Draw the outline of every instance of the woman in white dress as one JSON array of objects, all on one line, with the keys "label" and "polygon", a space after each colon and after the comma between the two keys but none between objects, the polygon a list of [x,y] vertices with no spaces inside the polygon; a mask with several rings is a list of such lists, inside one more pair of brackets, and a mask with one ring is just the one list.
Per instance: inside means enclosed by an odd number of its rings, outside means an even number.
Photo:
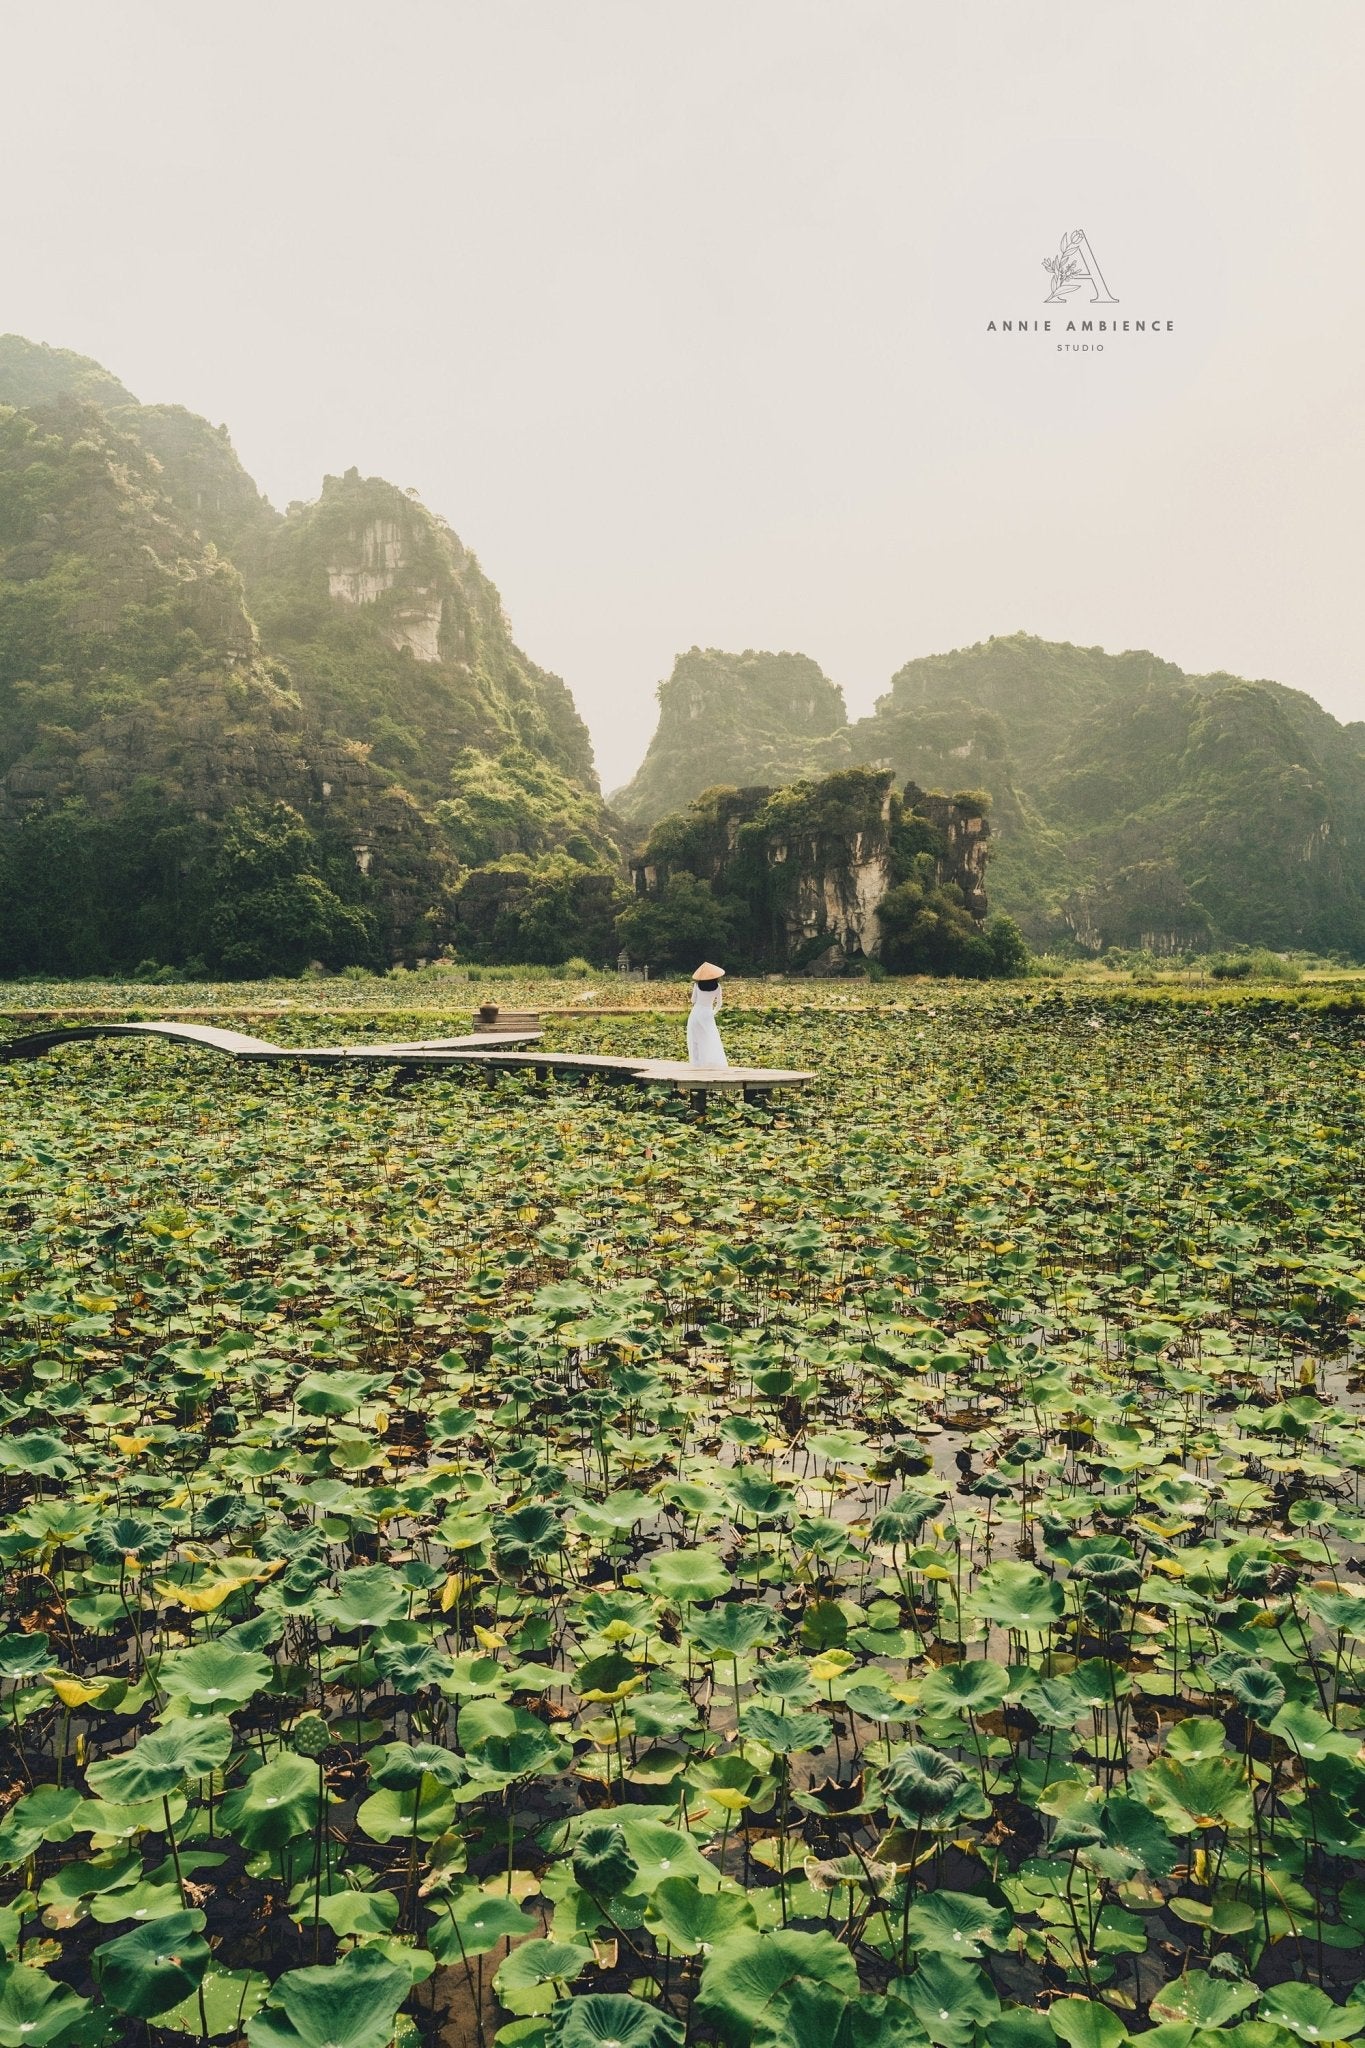
[{"label": "woman in white dress", "polygon": [[728,1063],[716,1022],[716,1014],[722,1006],[721,982],[725,973],[724,969],[708,962],[703,964],[694,972],[690,1010],[687,1025],[688,1064],[701,1067],[726,1067]]}]

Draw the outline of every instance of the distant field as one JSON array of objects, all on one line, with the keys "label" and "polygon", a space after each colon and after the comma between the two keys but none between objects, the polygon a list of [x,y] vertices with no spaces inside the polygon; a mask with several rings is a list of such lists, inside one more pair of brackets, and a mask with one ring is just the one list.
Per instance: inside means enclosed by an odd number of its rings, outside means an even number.
[{"label": "distant field", "polygon": [[[819,1086],[776,1112],[723,1103],[700,1125],[680,1100],[458,1073],[395,1089],[388,1075],[239,1067],[154,1042],[83,1044],[0,1069],[0,1788],[0,2042],[226,2042],[475,2043],[523,2048],[722,2043],[744,2048],[1104,2048],[1280,2048],[1357,2036],[1365,1906],[1365,1603],[1360,1331],[1365,1309],[1365,1014],[1351,988],[1113,987],[1083,984],[737,983],[722,1022],[732,1059],[815,1068]],[[205,1009],[296,1039],[463,1023],[488,984],[443,973],[225,988],[8,985],[0,1025],[26,1012]],[[547,1044],[676,1054],[682,1015],[555,1017]],[[343,1958],[355,2006],[309,2007],[307,1967]],[[495,979],[499,1000],[551,1009],[584,983]],[[685,983],[630,990],[682,1008]],[[261,2002],[286,1972],[291,2018]]]},{"label": "distant field", "polygon": [[[683,975],[643,981],[612,975],[570,977],[547,970],[452,968],[393,970],[386,975],[335,975],[255,982],[0,981],[0,1021],[71,1012],[96,1015],[263,1017],[299,1011],[310,1016],[425,1016],[467,1027],[477,1006],[489,999],[510,1010],[686,1009],[691,985]],[[1256,996],[1290,1000],[1365,992],[1365,969],[1321,968],[1306,970],[1298,982],[1218,980],[1192,968],[1134,975],[1084,963],[1068,963],[1065,970],[1007,983],[949,982],[927,977],[825,980],[776,976],[726,978],[725,1003],[730,1010],[894,1011],[906,1007],[939,1011],[946,1005],[986,1006],[1022,996],[1035,1003],[1051,994],[1190,998],[1221,1003]]]}]

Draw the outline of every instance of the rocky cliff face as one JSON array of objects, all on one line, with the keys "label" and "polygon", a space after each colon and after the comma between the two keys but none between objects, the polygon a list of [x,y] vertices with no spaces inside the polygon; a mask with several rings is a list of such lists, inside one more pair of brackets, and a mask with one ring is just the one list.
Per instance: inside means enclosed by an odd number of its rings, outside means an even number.
[{"label": "rocky cliff face", "polygon": [[536,666],[517,648],[498,593],[453,530],[410,494],[379,479],[362,479],[355,470],[325,480],[317,503],[293,508],[268,536],[248,590],[265,645],[286,662],[302,701],[319,722],[370,744],[375,759],[428,801],[451,796],[451,772],[465,748],[491,754],[525,746],[591,793],[598,791],[589,737],[563,681]]},{"label": "rocky cliff face", "polygon": [[881,906],[917,860],[928,868],[925,878],[935,890],[949,890],[976,922],[986,916],[985,873],[990,829],[981,810],[953,799],[927,795],[912,783],[899,795],[891,772],[854,768],[780,789],[715,789],[656,828],[632,872],[636,896],[663,896],[673,875],[685,872],[705,882],[717,898],[746,906],[752,945],[771,964],[819,974],[842,973],[882,952]]},{"label": "rocky cliff face", "polygon": [[622,817],[644,828],[714,784],[778,785],[807,767],[807,747],[843,729],[847,718],[842,692],[806,655],[747,651],[740,655],[695,647],[677,658],[670,678],[658,686],[659,724],[644,763],[631,783],[613,796],[613,806]]},{"label": "rocky cliff face", "polygon": [[[905,664],[872,714],[849,725],[834,717],[823,734],[784,729],[766,697],[755,716],[769,738],[765,781],[786,781],[853,763],[888,768],[926,788],[984,790],[992,797],[992,902],[1015,917],[1035,943],[1138,946],[1179,951],[1224,941],[1365,951],[1365,726],[1339,723],[1301,692],[1218,674],[1196,678],[1142,650],[1115,655],[1017,634]],[[688,749],[689,724],[662,695],[659,735],[623,802],[644,822],[660,788],[694,794],[721,775],[709,745]],[[728,716],[742,722],[746,715],[744,673],[731,670]],[[706,657],[718,674],[727,657]]]},{"label": "rocky cliff face", "polygon": [[[129,869],[124,891],[159,887],[172,907],[164,917],[127,919],[128,945],[192,949],[171,912],[186,892],[177,876],[223,875],[224,847],[246,847],[245,864],[264,859],[240,813],[258,818],[295,907],[322,890],[326,915],[301,924],[394,954],[428,949],[449,934],[453,886],[463,868],[506,853],[611,867],[619,858],[594,774],[590,743],[567,688],[517,649],[497,592],[453,531],[410,494],[355,472],[326,480],[319,503],[275,513],[240,466],[227,433],[177,406],[144,406],[97,364],[9,336],[0,340],[0,887],[30,889],[55,833],[95,888],[111,846]],[[189,835],[152,878],[131,868],[148,815]],[[23,963],[34,940],[9,928],[0,903],[0,959]],[[82,972],[84,937],[42,961]],[[86,935],[108,919],[108,905],[84,919]],[[234,934],[239,959],[264,954]]]}]

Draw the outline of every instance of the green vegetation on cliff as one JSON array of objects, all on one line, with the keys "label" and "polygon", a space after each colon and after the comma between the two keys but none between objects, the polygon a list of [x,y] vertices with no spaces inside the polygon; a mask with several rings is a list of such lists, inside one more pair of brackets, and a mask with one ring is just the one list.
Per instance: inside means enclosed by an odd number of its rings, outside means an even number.
[{"label": "green vegetation on cliff", "polygon": [[1017,927],[1007,918],[986,919],[984,877],[989,835],[983,799],[966,791],[954,799],[929,796],[912,783],[898,793],[892,772],[857,766],[774,790],[715,787],[655,827],[635,868],[636,899],[616,922],[630,953],[664,966],[685,967],[704,954],[724,955],[736,965],[836,973],[874,961],[895,971],[980,977],[1021,972],[1026,955]]},{"label": "green vegetation on cliff", "polygon": [[[1365,724],[1342,725],[1302,692],[1219,674],[1193,678],[1147,652],[1114,655],[1019,634],[905,664],[871,715],[850,724],[836,717],[822,736],[773,725],[765,697],[754,714],[769,739],[770,782],[825,772],[845,762],[886,766],[928,788],[981,784],[993,797],[992,898],[1038,941],[1183,950],[1223,942],[1365,953]],[[616,800],[621,812],[643,827],[655,821],[661,790],[674,810],[715,779],[709,743],[695,741],[720,713],[741,725],[746,718],[745,667],[715,653],[688,670],[688,689],[663,688],[659,731],[638,777]]]},{"label": "green vegetation on cliff", "polygon": [[670,678],[658,686],[660,721],[646,759],[633,781],[612,799],[622,816],[645,825],[685,805],[704,788],[720,784],[782,784],[807,769],[809,746],[845,727],[847,715],[841,690],[824,675],[815,662],[802,654],[746,652],[738,655],[694,647],[677,658]]},{"label": "green vegetation on cliff", "polygon": [[[242,974],[384,961],[453,943],[474,953],[487,941],[487,918],[464,919],[481,895],[465,886],[482,865],[518,861],[523,897],[598,901],[620,863],[585,732],[566,687],[516,648],[497,592],[448,526],[403,490],[353,472],[326,480],[320,502],[276,513],[241,467],[226,432],[178,406],[143,406],[97,363],[8,336],[0,340],[0,972],[105,973],[148,961]],[[549,959],[546,912],[515,958]],[[601,916],[564,919],[565,944]]]}]

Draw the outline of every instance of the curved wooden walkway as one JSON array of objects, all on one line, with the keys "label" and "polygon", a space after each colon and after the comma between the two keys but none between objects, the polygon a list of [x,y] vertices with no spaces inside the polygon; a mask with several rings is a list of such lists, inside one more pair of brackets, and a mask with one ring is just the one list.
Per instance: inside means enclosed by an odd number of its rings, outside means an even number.
[{"label": "curved wooden walkway", "polygon": [[250,1035],[207,1025],[150,1020],[57,1026],[0,1042],[0,1062],[39,1057],[66,1044],[100,1038],[153,1037],[209,1050],[242,1061],[265,1064],[382,1066],[396,1069],[404,1078],[457,1065],[477,1066],[487,1071],[530,1068],[542,1083],[554,1072],[575,1074],[584,1085],[594,1077],[643,1085],[667,1085],[691,1096],[694,1106],[703,1111],[711,1093],[740,1091],[746,1101],[764,1100],[775,1088],[800,1088],[816,1078],[811,1071],[729,1067],[694,1067],[685,1062],[589,1054],[552,1053],[539,1050],[539,1032],[483,1032],[445,1039],[319,1047],[286,1047]]}]

